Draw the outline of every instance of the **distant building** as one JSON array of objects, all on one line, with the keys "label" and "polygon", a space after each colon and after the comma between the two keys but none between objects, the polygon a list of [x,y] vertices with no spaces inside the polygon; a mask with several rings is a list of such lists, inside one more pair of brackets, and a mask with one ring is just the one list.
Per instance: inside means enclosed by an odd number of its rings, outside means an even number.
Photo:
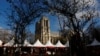
[{"label": "distant building", "polygon": [[36,26],[35,30],[36,28],[35,33],[35,39],[39,39],[43,44],[47,44],[46,43],[50,38],[51,40],[51,42],[54,43],[59,39],[59,34],[56,33],[52,34],[50,32],[50,23],[48,18],[44,16],[39,20],[41,21],[37,22],[36,21]]},{"label": "distant building", "polygon": [[11,30],[7,30],[7,29],[0,28],[0,40],[4,41],[2,42],[4,43],[9,42],[7,41],[11,40],[13,34],[12,34]]}]

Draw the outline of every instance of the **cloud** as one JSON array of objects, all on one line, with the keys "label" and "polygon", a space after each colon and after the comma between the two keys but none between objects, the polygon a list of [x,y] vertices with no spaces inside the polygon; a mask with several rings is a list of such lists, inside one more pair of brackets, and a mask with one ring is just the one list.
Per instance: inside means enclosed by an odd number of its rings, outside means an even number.
[{"label": "cloud", "polygon": [[[76,17],[79,19],[81,19],[81,16],[85,14],[88,15],[90,14],[87,14],[87,11],[83,11],[81,12],[76,13]],[[94,17],[95,18],[99,17],[100,15],[100,11],[99,10],[95,10],[95,12],[93,12]],[[92,14],[92,11],[90,11],[91,12]]]},{"label": "cloud", "polygon": [[[99,12],[98,10],[94,12],[93,15],[94,15],[93,20],[95,21],[99,18],[100,14],[100,10]],[[76,12],[76,16],[79,20],[80,19],[81,22],[82,21],[84,20],[81,20],[83,18],[80,17],[84,14],[86,14],[86,11],[81,12],[77,13]],[[90,20],[86,25],[85,27],[84,25],[83,32],[85,32],[90,26],[90,24],[94,21]],[[87,13],[87,15],[88,15],[88,14]]]},{"label": "cloud", "polygon": [[76,16],[79,20],[83,14],[87,14],[86,13],[85,11],[81,12],[76,13]]},{"label": "cloud", "polygon": [[91,7],[92,6],[97,4],[97,0],[83,0],[86,2],[90,2],[88,3]]},{"label": "cloud", "polygon": [[81,2],[79,3],[82,4],[86,3],[90,6],[93,6],[98,4],[97,0],[76,0]]}]

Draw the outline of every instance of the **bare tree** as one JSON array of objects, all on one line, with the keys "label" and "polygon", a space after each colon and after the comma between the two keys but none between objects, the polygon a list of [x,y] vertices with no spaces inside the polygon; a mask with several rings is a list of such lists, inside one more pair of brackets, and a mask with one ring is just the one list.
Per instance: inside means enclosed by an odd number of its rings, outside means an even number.
[{"label": "bare tree", "polygon": [[[99,14],[97,13],[96,12],[95,6],[93,1],[93,3],[90,2],[93,0],[86,0],[88,1],[82,0],[47,0],[45,3],[48,7],[50,10],[50,12],[59,16],[60,16],[59,21],[60,22],[62,21],[62,23],[60,23],[61,28],[61,31],[64,36],[66,36],[66,31],[64,30],[69,29],[71,34],[71,38],[69,39],[70,43],[70,47],[72,52],[71,55],[74,56],[74,52],[76,52],[77,56],[82,56],[82,54],[84,52],[81,52],[83,47],[83,43],[82,39],[84,39],[81,37],[84,37],[85,30],[86,32],[89,28],[90,30],[90,26],[94,25],[96,22],[92,20],[94,20],[94,16],[95,17]],[[88,27],[86,27],[87,25]],[[84,29],[85,28],[87,29]],[[84,56],[84,53],[83,55]]]},{"label": "bare tree", "polygon": [[8,23],[9,21],[8,25],[11,26],[12,30],[13,29],[15,37],[15,42],[18,43],[23,44],[24,41],[26,37],[26,31],[27,29],[26,28],[36,20],[34,19],[40,16],[41,16],[42,12],[46,11],[45,8],[47,7],[43,6],[42,1],[43,0],[7,0],[7,1],[10,5],[11,8],[7,16],[8,16],[9,20]]}]

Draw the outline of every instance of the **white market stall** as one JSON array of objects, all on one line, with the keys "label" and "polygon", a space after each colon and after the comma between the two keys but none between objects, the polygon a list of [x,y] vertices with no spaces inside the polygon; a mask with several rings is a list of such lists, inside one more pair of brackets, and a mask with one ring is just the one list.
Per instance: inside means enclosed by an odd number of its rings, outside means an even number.
[{"label": "white market stall", "polygon": [[39,40],[38,38],[37,40],[33,45],[33,47],[45,47]]},{"label": "white market stall", "polygon": [[0,39],[0,45],[1,47],[3,43]]},{"label": "white market stall", "polygon": [[50,38],[45,45],[45,47],[54,47],[56,46],[52,44],[50,40]]},{"label": "white market stall", "polygon": [[65,46],[58,40],[57,45],[56,43],[55,47],[67,47]]},{"label": "white market stall", "polygon": [[13,39],[9,41],[9,42],[4,44],[4,46],[13,46],[14,44],[14,37]]},{"label": "white market stall", "polygon": [[99,43],[95,38],[94,41],[92,43],[87,45],[88,46],[95,46],[100,45],[100,41]]},{"label": "white market stall", "polygon": [[33,47],[32,46],[34,45],[31,45],[25,38],[24,45],[25,46]]},{"label": "white market stall", "polygon": [[65,44],[66,47],[69,47],[69,42],[68,40]]}]

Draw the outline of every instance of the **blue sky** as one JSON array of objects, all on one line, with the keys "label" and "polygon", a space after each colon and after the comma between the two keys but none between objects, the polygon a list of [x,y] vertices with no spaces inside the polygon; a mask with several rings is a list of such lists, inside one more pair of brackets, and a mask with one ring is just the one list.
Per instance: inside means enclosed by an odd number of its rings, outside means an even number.
[{"label": "blue sky", "polygon": [[4,28],[8,28],[7,24],[6,26],[6,21],[7,21],[6,19],[6,15],[5,17],[4,11],[6,11],[8,7],[9,7],[7,2],[4,0],[0,0],[0,27]]},{"label": "blue sky", "polygon": [[[7,26],[7,19],[6,19],[6,15],[4,14],[4,11],[7,11],[9,7],[9,4],[6,2],[6,0],[0,0],[0,28],[9,29],[9,26]],[[53,15],[48,15],[48,14],[45,15],[49,18],[50,21],[50,29],[52,32],[57,31],[59,30],[59,24],[56,16],[53,16]],[[34,33],[35,30],[35,23],[30,25],[29,28],[31,32],[33,32]],[[93,1],[95,1],[95,3],[97,3],[97,5],[99,5],[99,3],[96,2],[99,1],[100,2],[100,0],[93,0]],[[98,6],[98,9],[100,6]],[[91,3],[90,4],[91,5]],[[87,0],[86,0],[87,1]],[[92,0],[91,0],[92,1]],[[100,10],[100,9],[99,10]],[[79,16],[79,15],[78,15]],[[40,18],[41,18],[41,17]]]},{"label": "blue sky", "polygon": [[[5,13],[4,15],[5,11],[7,11],[9,7],[9,4],[5,1],[7,0],[0,0],[0,28],[9,29],[11,28],[8,26],[7,25],[7,21]],[[56,16],[49,15],[45,15],[49,18],[50,22],[50,30],[53,31],[58,31],[59,27],[59,24]],[[34,33],[35,29],[35,22],[33,25],[32,23],[29,27],[30,31]],[[40,18],[41,18],[41,17],[40,16]]]}]

